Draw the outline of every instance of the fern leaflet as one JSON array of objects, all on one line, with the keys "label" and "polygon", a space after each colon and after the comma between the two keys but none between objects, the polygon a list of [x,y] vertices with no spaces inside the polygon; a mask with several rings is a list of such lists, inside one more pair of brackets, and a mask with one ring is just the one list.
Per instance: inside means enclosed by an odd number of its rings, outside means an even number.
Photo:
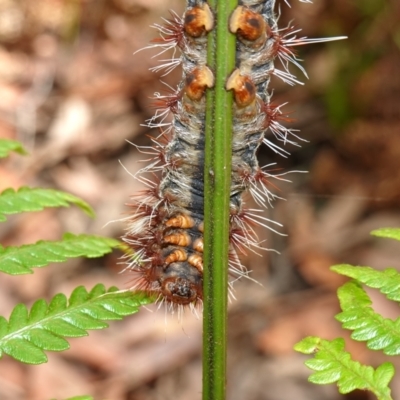
[{"label": "fern leaflet", "polygon": [[373,235],[379,237],[395,239],[400,241],[400,228],[380,228],[382,229],[375,230],[370,233]]},{"label": "fern leaflet", "polygon": [[343,328],[353,330],[351,337],[356,341],[367,341],[367,347],[373,350],[381,350],[388,355],[396,355],[400,354],[400,317],[394,321],[383,317],[372,309],[372,303],[370,299],[359,283],[355,281],[351,281],[339,288],[338,295],[343,312],[336,315],[336,319],[342,323]]},{"label": "fern leaflet", "polygon": [[393,268],[388,268],[381,271],[376,270],[370,267],[355,266],[344,264],[340,265],[336,265],[331,267],[332,270],[338,273],[349,277],[355,279],[369,287],[379,289],[389,299],[395,301],[400,302],[400,275],[398,271]]},{"label": "fern leaflet", "polygon": [[114,239],[88,235],[76,235],[65,233],[62,241],[40,241],[34,244],[24,245],[20,247],[11,247],[3,248],[0,244],[0,271],[13,275],[17,275],[33,273],[31,268],[45,266],[52,262],[61,262],[65,261],[69,258],[84,256],[90,258],[100,257],[107,253],[111,252],[112,248],[119,246],[120,242]]},{"label": "fern leaflet", "polygon": [[114,287],[106,291],[102,284],[98,284],[89,292],[82,286],[75,289],[68,300],[64,294],[57,294],[48,305],[44,299],[35,302],[29,312],[25,305],[21,304],[17,305],[12,312],[8,322],[4,317],[0,317],[0,358],[4,353],[22,362],[30,364],[39,364],[48,361],[44,351],[62,351],[68,349],[70,344],[63,337],[77,337],[86,336],[89,329],[103,329],[108,326],[103,320],[118,320],[125,316],[138,312],[140,306],[153,302],[155,300],[142,293],[133,293],[129,291],[119,291]]},{"label": "fern leaflet", "polygon": [[23,187],[16,191],[13,189],[7,189],[0,193],[0,221],[5,221],[6,219],[5,214],[12,214],[30,211],[38,211],[42,210],[46,207],[69,207],[71,203],[76,205],[82,209],[87,214],[92,217],[94,216],[94,211],[87,203],[77,197],[65,192],[49,189]]},{"label": "fern leaflet", "polygon": [[394,374],[394,366],[390,363],[384,363],[375,370],[370,366],[365,366],[356,361],[352,360],[350,354],[344,350],[344,341],[341,337],[330,341],[321,339],[317,337],[307,337],[295,345],[295,350],[305,354],[315,354],[314,358],[310,359],[305,362],[306,366],[315,372],[310,375],[309,381],[316,384],[328,384],[337,382],[340,393],[345,394],[357,389],[368,390],[372,392],[381,400],[392,400],[388,385]]},{"label": "fern leaflet", "polygon": [[4,139],[0,139],[0,158],[4,158],[8,156],[10,152],[14,151],[18,153],[23,155],[27,153],[23,147],[19,142],[12,140]]}]

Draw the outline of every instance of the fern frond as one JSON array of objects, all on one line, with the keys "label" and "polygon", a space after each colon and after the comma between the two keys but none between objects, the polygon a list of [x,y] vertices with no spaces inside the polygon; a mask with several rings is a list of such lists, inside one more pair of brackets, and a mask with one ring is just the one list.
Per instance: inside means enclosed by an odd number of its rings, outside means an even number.
[{"label": "fern frond", "polygon": [[388,385],[394,374],[394,366],[390,363],[384,363],[375,370],[370,366],[365,366],[356,361],[352,360],[350,354],[344,350],[344,341],[341,337],[330,341],[321,339],[317,337],[307,337],[295,345],[295,350],[305,354],[315,354],[314,358],[306,361],[306,366],[315,372],[310,375],[309,381],[316,384],[328,384],[337,382],[340,393],[345,394],[357,389],[372,391],[377,396],[379,400],[392,400]]},{"label": "fern frond", "polygon": [[14,151],[18,153],[23,155],[27,154],[26,150],[23,147],[18,141],[11,140],[5,139],[0,139],[0,158],[4,158],[8,156],[10,152]]},{"label": "fern frond", "polygon": [[355,266],[344,264],[331,266],[331,270],[332,270],[342,275],[355,279],[369,287],[378,289],[389,299],[395,301],[400,302],[400,273],[392,267],[381,271],[376,270],[370,267],[359,266]]},{"label": "fern frond", "polygon": [[47,189],[23,187],[16,191],[13,189],[7,189],[0,193],[0,221],[5,221],[6,219],[5,214],[12,214],[30,211],[38,211],[42,210],[46,207],[68,207],[72,204],[74,204],[82,209],[87,214],[92,217],[94,216],[94,211],[86,202],[68,193],[51,189]]},{"label": "fern frond", "polygon": [[52,262],[64,262],[69,258],[80,257],[82,256],[90,258],[100,257],[112,251],[112,249],[121,245],[119,241],[109,238],[90,235],[74,235],[70,233],[65,233],[62,241],[39,241],[34,244],[24,245],[20,247],[11,247],[3,248],[0,244],[0,271],[12,275],[17,275],[33,273],[32,268],[45,266]]},{"label": "fern frond", "polygon": [[29,312],[25,305],[21,304],[17,305],[12,312],[8,322],[4,317],[0,317],[0,358],[4,353],[22,362],[30,364],[39,364],[48,361],[44,351],[62,351],[68,349],[70,344],[63,337],[79,337],[87,335],[87,330],[96,329],[103,329],[107,327],[105,320],[118,320],[125,316],[138,312],[140,306],[153,302],[155,300],[142,293],[133,293],[129,291],[119,291],[114,287],[106,291],[103,285],[98,284],[88,293],[83,286],[76,288],[71,295],[69,302],[64,294],[57,294],[48,305],[44,299],[35,302]]},{"label": "fern frond", "polygon": [[400,241],[400,228],[380,228],[382,229],[375,230],[370,233],[373,235],[379,237],[395,239]]},{"label": "fern frond", "polygon": [[339,288],[338,295],[342,312],[336,315],[336,319],[340,321],[345,329],[353,330],[351,336],[354,340],[367,342],[367,347],[373,350],[381,350],[388,355],[396,355],[400,354],[400,317],[394,321],[390,319],[384,318],[373,310],[372,306],[372,302],[359,283],[355,281],[351,281]]}]

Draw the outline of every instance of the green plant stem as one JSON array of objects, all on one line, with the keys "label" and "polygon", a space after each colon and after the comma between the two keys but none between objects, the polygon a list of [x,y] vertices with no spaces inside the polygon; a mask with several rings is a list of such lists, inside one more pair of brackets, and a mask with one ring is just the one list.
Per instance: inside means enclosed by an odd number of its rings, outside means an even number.
[{"label": "green plant stem", "polygon": [[203,325],[203,400],[225,400],[226,386],[226,339],[228,276],[230,185],[231,176],[232,140],[232,112],[233,98],[232,93],[225,91],[225,85],[226,79],[235,67],[235,36],[230,33],[228,29],[229,16],[237,4],[237,0],[213,0],[208,2],[214,11],[215,20],[215,28],[209,33],[208,48],[208,65],[215,73],[215,88],[207,92],[207,104],[205,138],[205,168],[204,175],[205,193],[204,216],[204,302]]}]

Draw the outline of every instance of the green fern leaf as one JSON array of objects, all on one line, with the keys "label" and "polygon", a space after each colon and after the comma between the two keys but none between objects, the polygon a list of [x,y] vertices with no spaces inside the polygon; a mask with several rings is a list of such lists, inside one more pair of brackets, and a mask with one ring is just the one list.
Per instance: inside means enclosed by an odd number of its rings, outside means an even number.
[{"label": "green fern leaf", "polygon": [[388,268],[381,271],[376,270],[370,267],[355,266],[344,264],[331,266],[331,270],[354,279],[364,284],[369,287],[378,289],[389,299],[395,301],[400,302],[400,275],[398,271],[393,268]]},{"label": "green fern leaf", "polygon": [[21,304],[17,305],[12,312],[8,322],[4,317],[0,317],[0,357],[5,353],[22,362],[30,364],[39,364],[48,361],[44,351],[62,351],[69,348],[68,342],[63,337],[79,337],[87,335],[87,330],[98,329],[103,329],[108,326],[105,320],[118,320],[128,315],[138,312],[140,306],[151,303],[155,300],[142,293],[133,293],[129,291],[118,291],[116,287],[106,291],[103,285],[98,284],[89,292],[83,287],[75,288],[68,301],[64,294],[56,294],[48,305],[43,299],[35,301],[29,313],[25,305]]},{"label": "green fern leaf", "polygon": [[339,288],[338,295],[343,312],[335,316],[342,324],[343,328],[353,330],[351,337],[356,341],[367,341],[367,347],[373,350],[381,350],[388,355],[396,355],[400,354],[400,318],[393,320],[384,318],[372,309],[372,303],[368,296],[359,283],[355,281],[351,281]]},{"label": "green fern leaf", "polygon": [[47,362],[47,358],[43,351],[39,348],[33,344],[26,340],[22,338],[16,339],[11,339],[4,343],[4,346],[1,346],[1,351],[7,354],[15,359],[28,364],[39,364]]},{"label": "green fern leaf", "polygon": [[400,241],[400,228],[380,228],[382,229],[375,230],[370,233],[373,235],[379,237],[395,239]]},{"label": "green fern leaf", "polygon": [[91,400],[95,399],[91,396],[83,395],[79,396],[75,396],[67,399],[65,400]]},{"label": "green fern leaf", "polygon": [[113,248],[117,247],[121,244],[117,240],[101,237],[89,235],[76,235],[65,233],[62,241],[40,241],[34,244],[26,245],[19,247],[10,247],[4,248],[0,246],[0,271],[13,275],[27,274],[33,273],[32,268],[45,266],[52,262],[63,262],[70,258],[83,256],[90,258],[100,257],[110,252]]},{"label": "green fern leaf", "polygon": [[30,211],[38,211],[42,210],[46,207],[69,207],[71,203],[76,205],[82,209],[87,214],[92,217],[94,216],[94,211],[87,203],[77,197],[65,192],[49,189],[23,187],[16,191],[12,189],[7,189],[0,193],[0,221],[5,221],[6,219],[5,214],[12,214]]},{"label": "green fern leaf", "polygon": [[23,147],[19,142],[11,140],[4,139],[0,139],[0,158],[4,158],[8,156],[10,152],[14,151],[18,153],[23,155],[27,154],[27,153]]},{"label": "green fern leaf", "polygon": [[337,382],[340,393],[345,394],[357,389],[372,391],[380,400],[391,400],[390,389],[388,385],[394,374],[394,366],[390,363],[385,363],[381,365],[375,370],[371,367],[362,365],[358,362],[351,359],[351,355],[344,350],[344,341],[341,337],[330,341],[324,340],[317,337],[307,337],[295,345],[295,350],[305,354],[315,354],[314,358],[310,359],[305,362],[306,366],[315,372],[310,375],[309,381],[318,384],[328,384]]},{"label": "green fern leaf", "polygon": [[8,325],[7,321],[4,317],[0,316],[0,337],[1,337],[6,334],[8,329]]}]

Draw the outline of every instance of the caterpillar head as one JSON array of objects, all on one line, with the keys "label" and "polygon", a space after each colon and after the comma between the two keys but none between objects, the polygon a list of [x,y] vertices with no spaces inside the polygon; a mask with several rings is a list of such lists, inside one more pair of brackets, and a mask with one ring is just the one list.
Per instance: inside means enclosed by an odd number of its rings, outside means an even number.
[{"label": "caterpillar head", "polygon": [[185,262],[169,264],[166,270],[160,271],[160,274],[158,278],[161,288],[162,294],[167,301],[176,304],[187,305],[191,303],[196,303],[197,301],[202,299],[202,275],[198,269]]}]

